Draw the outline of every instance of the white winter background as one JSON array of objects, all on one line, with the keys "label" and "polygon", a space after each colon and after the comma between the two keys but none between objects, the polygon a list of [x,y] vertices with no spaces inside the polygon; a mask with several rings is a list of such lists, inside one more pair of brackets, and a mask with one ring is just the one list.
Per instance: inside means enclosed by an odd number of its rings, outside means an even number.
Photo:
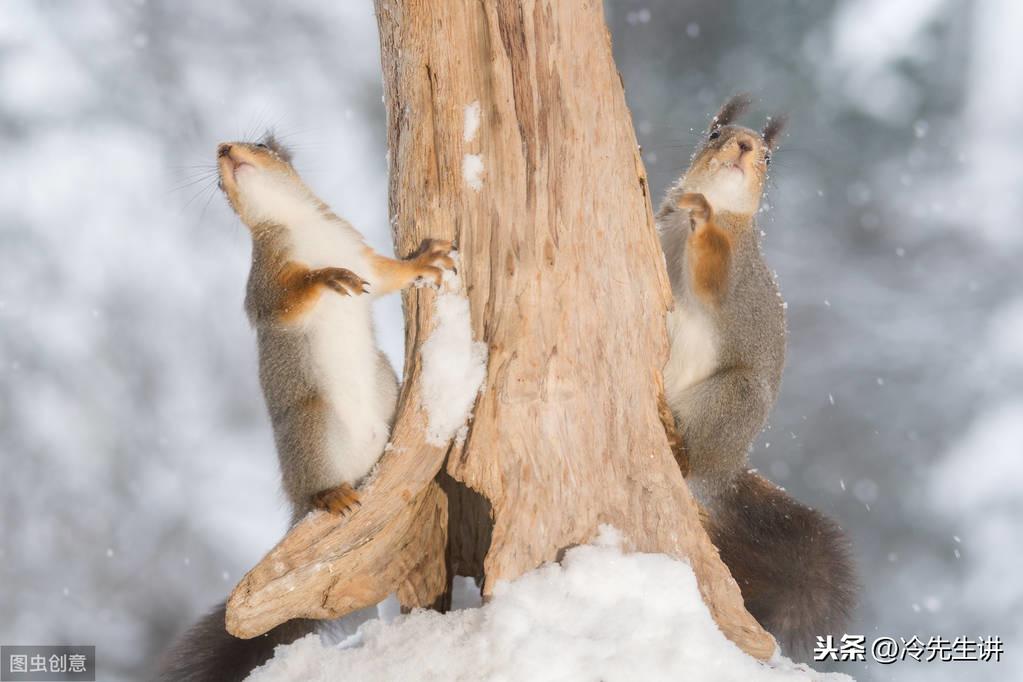
[{"label": "white winter background", "polygon": [[[389,251],[384,126],[375,23],[369,1],[7,2],[0,7],[0,604],[0,644],[95,643],[104,680],[140,680],[165,644],[220,598],[285,530],[287,511],[278,489],[275,456],[255,373],[254,342],[241,307],[250,237],[206,178],[217,142],[276,127],[295,148],[297,166],[316,190],[382,250]],[[793,121],[776,160],[763,221],[767,254],[789,303],[790,351],[784,386],[770,426],[753,450],[753,463],[799,498],[839,519],[853,537],[865,592],[852,632],[873,636],[1002,635],[1007,662],[835,666],[864,680],[1003,680],[1023,677],[1023,584],[1018,571],[1023,533],[1023,291],[1020,286],[1023,197],[1023,5],[1013,0],[964,1],[618,0],[606,4],[618,59],[655,194],[684,168],[708,116],[728,93],[748,89],[758,98],[750,122],[783,108]],[[397,365],[401,356],[400,309],[396,298],[379,306],[379,339]]]}]

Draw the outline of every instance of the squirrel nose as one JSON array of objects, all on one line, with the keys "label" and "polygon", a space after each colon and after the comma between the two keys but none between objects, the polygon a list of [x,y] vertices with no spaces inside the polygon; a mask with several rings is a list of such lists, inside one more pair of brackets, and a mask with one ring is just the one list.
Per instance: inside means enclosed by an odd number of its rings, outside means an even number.
[{"label": "squirrel nose", "polygon": [[218,158],[223,157],[229,155],[232,147],[230,144],[224,143],[218,146],[217,153]]}]

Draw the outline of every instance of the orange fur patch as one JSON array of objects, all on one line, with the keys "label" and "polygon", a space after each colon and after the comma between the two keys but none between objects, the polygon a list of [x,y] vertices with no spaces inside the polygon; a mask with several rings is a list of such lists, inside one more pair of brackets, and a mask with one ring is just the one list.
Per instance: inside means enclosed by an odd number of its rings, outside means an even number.
[{"label": "orange fur patch", "polygon": [[381,255],[367,246],[364,253],[373,272],[373,279],[376,285],[376,294],[381,295],[408,287],[415,279],[422,277],[440,285],[442,274],[441,265],[453,269],[454,263],[448,254],[452,248],[451,242],[435,240],[427,240],[416,255],[404,260],[397,260]]},{"label": "orange fur patch", "polygon": [[322,291],[321,287],[315,285],[310,279],[310,268],[290,261],[285,266],[278,275],[277,281],[282,291],[279,308],[279,318],[285,322],[293,322],[299,319],[318,301]]},{"label": "orange fur patch", "polygon": [[728,288],[731,254],[731,240],[727,232],[719,228],[712,221],[698,227],[690,236],[687,248],[691,277],[692,291],[706,303],[716,305],[722,300]]},{"label": "orange fur patch", "polygon": [[339,486],[319,492],[313,496],[312,503],[315,508],[324,510],[337,515],[348,516],[361,506],[360,494],[349,483],[341,483]]},{"label": "orange fur patch", "polygon": [[282,290],[279,307],[280,319],[286,322],[294,321],[311,308],[326,289],[342,296],[358,296],[368,292],[366,288],[367,284],[358,274],[344,268],[328,267],[313,270],[293,262],[288,262],[278,276],[278,282]]},{"label": "orange fur patch", "polygon": [[419,275],[419,271],[412,262],[393,259],[382,255],[367,247],[365,253],[372,271],[372,279],[375,285],[375,294],[381,295],[405,288]]}]

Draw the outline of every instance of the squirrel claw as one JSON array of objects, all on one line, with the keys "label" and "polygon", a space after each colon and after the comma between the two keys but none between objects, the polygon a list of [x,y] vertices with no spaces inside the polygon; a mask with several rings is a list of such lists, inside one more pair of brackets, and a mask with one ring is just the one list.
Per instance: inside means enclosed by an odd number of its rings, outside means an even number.
[{"label": "squirrel claw", "polygon": [[452,241],[429,239],[422,242],[414,261],[419,270],[419,278],[425,280],[432,280],[435,285],[440,286],[443,280],[444,270],[455,271],[455,259],[450,255],[453,249]]},{"label": "squirrel claw", "polygon": [[348,483],[343,483],[338,486],[321,491],[313,496],[312,503],[314,508],[345,517],[352,515],[361,505],[359,493]]},{"label": "squirrel claw", "polygon": [[326,286],[339,294],[346,296],[369,293],[369,283],[353,272],[343,268],[324,268],[311,273]]}]

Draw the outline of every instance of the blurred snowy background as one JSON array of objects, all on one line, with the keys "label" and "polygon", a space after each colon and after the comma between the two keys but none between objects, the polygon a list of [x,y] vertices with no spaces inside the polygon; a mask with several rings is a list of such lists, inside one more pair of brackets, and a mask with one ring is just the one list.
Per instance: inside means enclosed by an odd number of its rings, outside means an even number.
[{"label": "blurred snowy background", "polygon": [[[140,680],[160,650],[197,615],[219,599],[284,531],[288,514],[277,486],[276,460],[255,373],[254,342],[241,308],[250,240],[208,178],[216,143],[275,126],[296,149],[297,166],[324,199],[356,224],[377,248],[388,251],[384,128],[375,23],[369,1],[7,2],[0,9],[0,286],[0,643],[96,643],[104,680]],[[776,160],[763,226],[768,254],[789,303],[790,355],[779,405],[753,456],[753,463],[800,498],[838,518],[852,533],[866,591],[854,631],[870,636],[1002,635],[1008,662],[839,667],[863,680],[1023,679],[1023,580],[1019,576],[1023,530],[1023,295],[1019,263],[1023,254],[1023,5],[1015,1],[612,0],[606,4],[617,57],[656,194],[684,168],[710,113],[731,93],[747,89],[759,99],[749,123],[782,109],[791,112],[791,126]],[[400,310],[396,296],[379,308],[380,340],[398,365],[401,357]]]}]

